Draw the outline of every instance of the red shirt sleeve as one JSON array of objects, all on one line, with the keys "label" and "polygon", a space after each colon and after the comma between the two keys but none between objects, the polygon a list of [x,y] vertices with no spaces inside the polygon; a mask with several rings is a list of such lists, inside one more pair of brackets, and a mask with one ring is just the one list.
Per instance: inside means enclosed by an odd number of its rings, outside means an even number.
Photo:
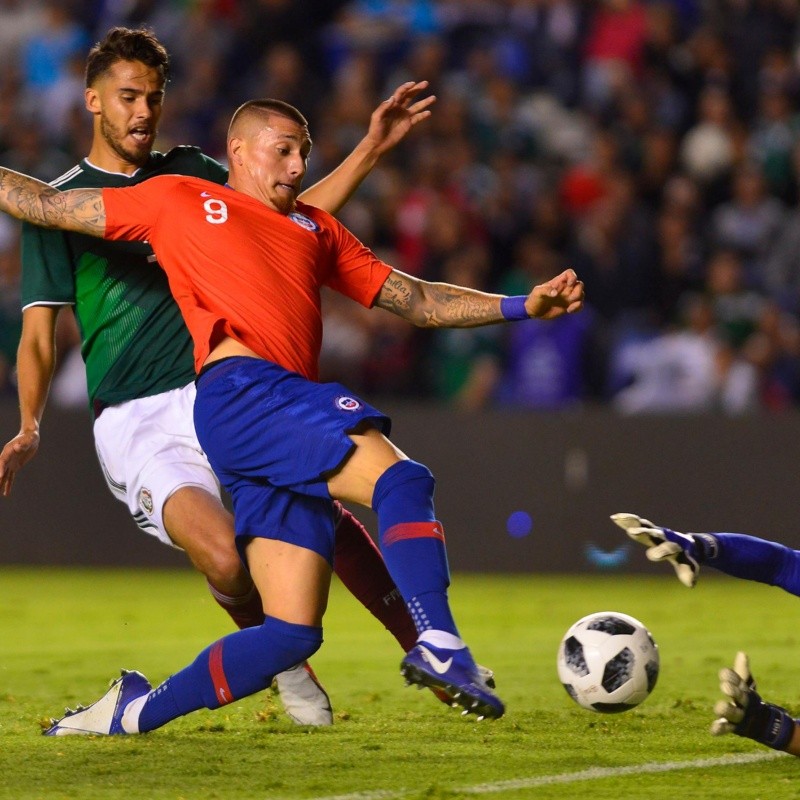
[{"label": "red shirt sleeve", "polygon": [[347,296],[368,308],[372,306],[391,271],[392,267],[382,261],[335,218],[328,217],[332,240],[332,265],[326,284],[331,288]]},{"label": "red shirt sleeve", "polygon": [[149,179],[133,186],[120,188],[105,188],[102,194],[106,216],[106,224],[104,238],[112,240],[127,240],[144,241],[149,239],[170,188],[179,180],[179,176],[157,176]]}]

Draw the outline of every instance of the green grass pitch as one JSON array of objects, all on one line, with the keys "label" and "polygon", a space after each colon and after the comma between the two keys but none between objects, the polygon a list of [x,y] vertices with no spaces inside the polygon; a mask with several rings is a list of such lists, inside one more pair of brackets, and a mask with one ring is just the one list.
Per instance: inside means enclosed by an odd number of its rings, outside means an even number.
[{"label": "green grass pitch", "polygon": [[[5,568],[0,578],[0,798],[172,800],[272,798],[288,799],[403,800],[474,797],[543,798],[794,798],[800,793],[800,760],[778,755],[738,737],[713,738],[707,733],[717,692],[716,672],[741,648],[747,650],[762,692],[771,699],[799,711],[798,600],[778,590],[703,572],[694,591],[681,587],[666,567],[664,578],[621,576],[454,576],[451,597],[461,630],[479,661],[493,668],[508,712],[501,721],[476,723],[441,705],[429,692],[404,687],[398,670],[401,652],[392,638],[335,582],[326,619],[325,644],[312,661],[332,697],[337,722],[327,730],[298,728],[281,715],[279,703],[269,691],[214,712],[200,711],[143,737],[40,737],[40,722],[69,705],[95,700],[121,667],[140,669],[155,683],[188,663],[200,649],[228,631],[226,618],[205,593],[202,578],[191,572]],[[648,624],[661,649],[661,675],[652,697],[634,711],[608,717],[582,710],[571,702],[555,676],[555,652],[564,630],[585,613],[611,609],[631,614]]]}]

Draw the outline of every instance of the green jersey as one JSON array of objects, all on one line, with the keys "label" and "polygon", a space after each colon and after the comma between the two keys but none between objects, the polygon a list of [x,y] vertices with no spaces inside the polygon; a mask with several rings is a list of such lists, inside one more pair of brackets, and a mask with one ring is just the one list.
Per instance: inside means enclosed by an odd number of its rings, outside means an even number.
[{"label": "green jersey", "polygon": [[[22,307],[73,304],[80,329],[90,402],[97,408],[155,394],[184,386],[194,378],[192,342],[178,308],[171,295],[165,273],[157,266],[152,249],[144,242],[111,242],[77,233],[59,231],[25,225],[22,238]],[[224,184],[228,175],[224,167],[194,147],[178,146],[165,154],[153,152],[147,164],[132,176],[100,170],[85,160],[51,183],[59,189],[122,187],[138,183],[156,175],[177,174],[198,177]]]}]

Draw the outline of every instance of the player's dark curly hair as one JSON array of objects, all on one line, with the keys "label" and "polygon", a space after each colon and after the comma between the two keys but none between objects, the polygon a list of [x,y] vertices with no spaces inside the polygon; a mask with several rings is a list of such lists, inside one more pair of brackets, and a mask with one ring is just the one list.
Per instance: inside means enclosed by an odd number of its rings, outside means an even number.
[{"label": "player's dark curly hair", "polygon": [[90,87],[118,61],[140,61],[149,67],[158,70],[165,84],[169,76],[169,54],[152,31],[145,28],[133,29],[122,27],[114,27],[108,31],[105,37],[94,45],[88,54],[85,75],[85,86]]}]

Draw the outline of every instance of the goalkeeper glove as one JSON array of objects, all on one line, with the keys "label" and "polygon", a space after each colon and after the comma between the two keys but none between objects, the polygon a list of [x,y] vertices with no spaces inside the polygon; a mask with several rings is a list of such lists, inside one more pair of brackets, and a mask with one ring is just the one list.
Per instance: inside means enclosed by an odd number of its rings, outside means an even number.
[{"label": "goalkeeper glove", "polygon": [[696,583],[700,566],[698,548],[693,536],[657,526],[648,520],[631,513],[612,514],[611,519],[620,527],[624,529],[630,538],[648,548],[646,554],[648,560],[656,562],[666,561],[672,564],[678,578],[685,586],[692,588]]},{"label": "goalkeeper glove", "polygon": [[752,739],[774,749],[784,751],[788,746],[794,732],[796,721],[785,708],[764,702],[756,690],[756,683],[750,671],[748,657],[744,652],[738,652],[735,658],[733,669],[725,668],[719,672],[720,688],[726,698],[717,702],[713,710],[719,717],[711,724],[711,734],[720,735],[731,733]]}]

